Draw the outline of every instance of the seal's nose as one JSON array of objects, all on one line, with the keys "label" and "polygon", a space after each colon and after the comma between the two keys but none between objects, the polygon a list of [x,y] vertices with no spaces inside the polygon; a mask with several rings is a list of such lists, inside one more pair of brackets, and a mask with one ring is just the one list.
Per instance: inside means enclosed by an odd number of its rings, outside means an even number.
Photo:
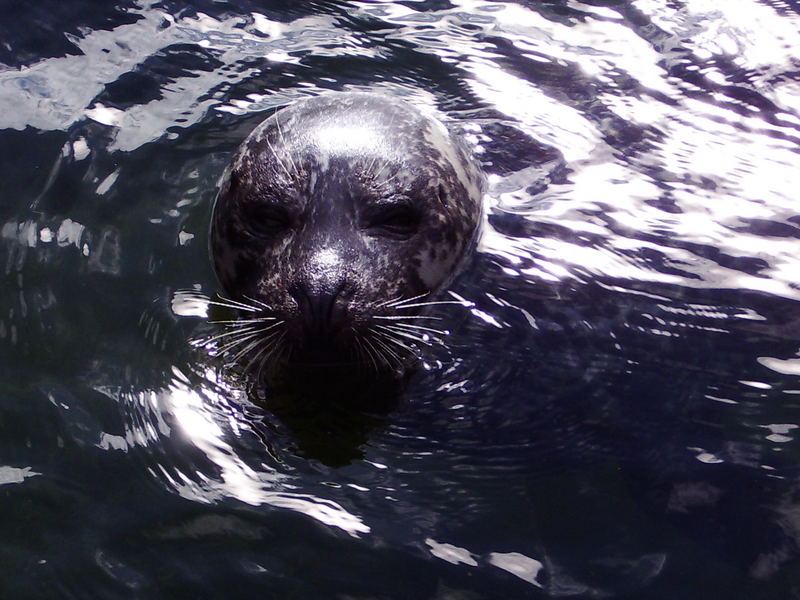
[{"label": "seal's nose", "polygon": [[343,281],[331,282],[321,285],[306,281],[302,281],[291,288],[290,293],[296,302],[301,320],[308,333],[314,337],[325,337],[335,333],[344,326],[346,314],[346,300],[344,296],[345,283]]},{"label": "seal's nose", "polygon": [[319,341],[332,341],[336,334],[345,328],[348,311],[348,266],[341,249],[335,246],[326,246],[307,255],[303,268],[295,274],[293,284],[287,289],[297,305],[299,321],[308,336]]}]

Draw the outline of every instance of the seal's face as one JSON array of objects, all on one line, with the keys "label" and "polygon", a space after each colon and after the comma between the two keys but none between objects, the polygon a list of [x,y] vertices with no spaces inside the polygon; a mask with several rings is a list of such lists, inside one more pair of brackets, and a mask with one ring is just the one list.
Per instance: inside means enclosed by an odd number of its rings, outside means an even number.
[{"label": "seal's face", "polygon": [[321,96],[294,104],[264,121],[241,145],[223,179],[213,214],[211,246],[217,276],[226,293],[264,313],[265,335],[273,337],[295,360],[369,362],[397,370],[410,343],[421,336],[423,323],[413,320],[420,304],[448,280],[474,236],[480,216],[481,176],[457,141],[452,139],[442,124],[398,100],[376,95],[342,93]]}]

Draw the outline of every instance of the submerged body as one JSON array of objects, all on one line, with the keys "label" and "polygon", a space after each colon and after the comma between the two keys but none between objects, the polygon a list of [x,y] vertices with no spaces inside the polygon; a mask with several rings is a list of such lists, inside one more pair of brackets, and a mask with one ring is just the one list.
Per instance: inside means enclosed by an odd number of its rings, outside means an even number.
[{"label": "submerged body", "polygon": [[474,237],[480,219],[483,178],[463,145],[438,121],[402,101],[385,96],[360,93],[335,93],[300,101],[268,118],[243,141],[222,181],[212,220],[211,247],[215,269],[223,289],[247,314],[233,348],[251,364],[277,363],[362,364],[379,371],[401,372],[416,343],[425,343],[429,327],[419,312],[452,275]]}]

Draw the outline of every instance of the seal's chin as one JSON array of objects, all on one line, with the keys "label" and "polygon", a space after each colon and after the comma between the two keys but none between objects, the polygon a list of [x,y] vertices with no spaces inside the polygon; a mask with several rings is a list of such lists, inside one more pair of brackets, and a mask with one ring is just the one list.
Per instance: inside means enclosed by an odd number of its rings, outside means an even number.
[{"label": "seal's chin", "polygon": [[379,413],[392,408],[417,364],[415,358],[410,353],[404,361],[399,355],[394,361],[380,361],[376,351],[363,351],[356,342],[358,338],[354,335],[329,338],[304,339],[289,355],[285,362],[265,371],[260,383],[271,392],[270,397],[278,398],[286,396],[291,397],[293,406],[336,407],[340,409],[375,412]]},{"label": "seal's chin", "polygon": [[275,416],[292,434],[300,454],[332,467],[341,467],[364,458],[364,447],[374,429],[383,425],[385,416],[397,406],[406,383],[405,379],[355,368],[348,369],[336,364],[302,364],[296,363],[281,371],[279,377],[273,377],[268,394],[263,386],[259,386],[253,399]]}]

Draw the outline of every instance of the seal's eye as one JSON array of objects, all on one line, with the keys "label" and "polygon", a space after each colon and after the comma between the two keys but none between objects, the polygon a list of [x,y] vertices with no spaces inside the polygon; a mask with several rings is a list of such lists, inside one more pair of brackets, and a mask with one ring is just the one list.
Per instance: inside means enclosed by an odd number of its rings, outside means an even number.
[{"label": "seal's eye", "polygon": [[284,208],[279,206],[252,203],[244,206],[242,216],[243,222],[248,231],[253,235],[260,238],[270,238],[280,234],[290,228],[291,224],[290,216]]},{"label": "seal's eye", "polygon": [[417,210],[410,206],[406,205],[393,205],[389,206],[381,206],[373,207],[366,216],[366,227],[380,234],[386,234],[397,237],[408,237],[414,234],[417,230],[421,221],[421,216]]}]

